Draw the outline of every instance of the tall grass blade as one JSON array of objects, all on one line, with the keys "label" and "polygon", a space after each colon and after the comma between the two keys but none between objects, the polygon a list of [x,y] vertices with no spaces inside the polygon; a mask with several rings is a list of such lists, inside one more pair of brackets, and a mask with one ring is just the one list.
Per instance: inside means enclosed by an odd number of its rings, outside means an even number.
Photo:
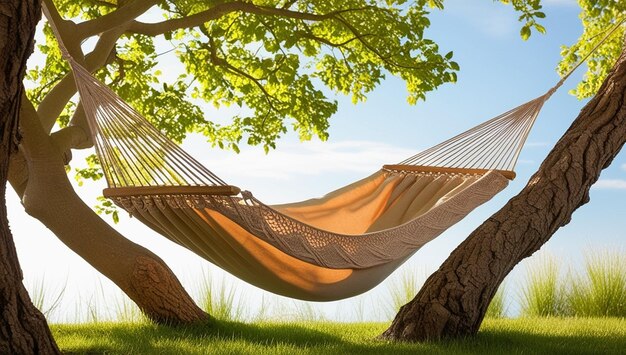
[{"label": "tall grass blade", "polygon": [[243,297],[237,297],[236,287],[232,284],[229,284],[225,277],[218,283],[212,278],[208,270],[203,269],[201,278],[198,289],[200,293],[200,307],[212,316],[218,319],[234,321],[240,321],[244,319],[246,306],[243,301]]},{"label": "tall grass blade", "polygon": [[575,274],[570,278],[571,284],[567,296],[569,312],[573,316],[592,317],[626,317],[626,252],[605,250],[591,252],[585,256],[585,267],[583,275]]},{"label": "tall grass blade", "polygon": [[424,282],[423,278],[419,278],[415,273],[408,270],[405,270],[399,277],[391,282],[389,287],[390,301],[387,307],[387,314],[389,319],[393,319],[393,318],[402,306],[408,303],[414,298]]},{"label": "tall grass blade", "polygon": [[521,315],[531,317],[561,316],[565,314],[566,308],[566,302],[563,287],[559,277],[559,266],[554,257],[549,256],[545,256],[536,263],[531,265],[527,270],[526,282],[522,285],[520,297]]},{"label": "tall grass blade", "polygon": [[505,292],[506,287],[503,282],[498,289],[496,293],[492,299],[488,307],[485,317],[490,318],[505,318],[507,311],[506,309],[507,307],[505,303]]},{"label": "tall grass blade", "polygon": [[60,307],[67,285],[67,280],[61,288],[57,290],[52,290],[47,287],[45,283],[45,276],[31,284],[26,285],[29,294],[34,305],[45,317],[49,321],[52,319],[55,312]]}]

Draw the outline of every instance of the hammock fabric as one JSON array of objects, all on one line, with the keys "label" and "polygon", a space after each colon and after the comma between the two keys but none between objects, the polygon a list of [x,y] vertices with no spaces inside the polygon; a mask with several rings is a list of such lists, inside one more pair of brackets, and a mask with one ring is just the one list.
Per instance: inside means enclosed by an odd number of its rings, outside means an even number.
[{"label": "hammock fabric", "polygon": [[362,293],[376,286],[419,249],[507,186],[509,180],[515,177],[513,170],[525,140],[543,104],[561,84],[565,78],[545,94],[395,165],[386,165],[373,175],[330,193],[322,198],[297,203],[274,206],[265,205],[251,194],[223,181],[171,141],[105,85],[96,79],[68,54],[51,22],[64,56],[70,63],[108,186],[102,193],[152,229],[247,282],[274,293],[300,299],[322,301],[342,299]]}]

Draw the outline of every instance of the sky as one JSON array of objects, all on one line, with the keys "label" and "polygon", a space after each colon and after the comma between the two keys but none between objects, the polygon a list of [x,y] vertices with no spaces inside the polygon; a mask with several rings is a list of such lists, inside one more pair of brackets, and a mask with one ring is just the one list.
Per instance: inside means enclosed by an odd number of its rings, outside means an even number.
[{"label": "sky", "polygon": [[[384,164],[398,162],[420,151],[544,93],[559,80],[555,70],[560,57],[560,46],[574,43],[582,31],[575,0],[544,0],[546,36],[534,33],[528,41],[522,41],[519,35],[520,24],[512,8],[489,0],[472,1],[448,0],[444,11],[435,11],[431,17],[432,27],[425,33],[440,45],[442,54],[454,50],[454,58],[461,66],[457,84],[448,84],[427,95],[427,100],[412,107],[406,103],[406,90],[401,80],[389,76],[369,97],[367,102],[353,105],[349,98],[338,96],[339,110],[331,121],[330,136],[328,142],[299,142],[294,133],[280,140],[277,149],[265,155],[261,147],[243,147],[239,155],[214,149],[202,137],[192,136],[183,143],[184,148],[227,182],[253,192],[256,197],[267,203],[291,202],[319,196],[373,173]],[[574,74],[545,105],[522,153],[516,170],[517,177],[506,190],[420,250],[385,282],[364,295],[337,302],[308,304],[268,294],[232,277],[190,252],[168,241],[123,213],[122,220],[115,228],[128,238],[150,249],[165,260],[192,295],[197,293],[199,279],[209,277],[217,284],[236,289],[237,297],[246,302],[250,313],[261,306],[261,300],[272,300],[278,317],[288,317],[290,313],[302,313],[304,309],[337,320],[371,319],[386,320],[393,312],[377,305],[389,299],[389,292],[403,275],[414,274],[420,281],[433,272],[470,232],[520,191],[545,157],[585,104],[568,93],[582,76],[581,71]],[[58,322],[80,320],[89,308],[98,308],[105,318],[115,313],[108,301],[122,299],[120,291],[64,245],[40,223],[25,214],[15,193],[9,189],[7,193],[9,218],[26,284],[30,290],[43,289],[48,299],[62,292],[61,306],[49,317]],[[591,190],[591,202],[576,211],[571,222],[557,232],[538,254],[554,255],[565,267],[579,265],[589,250],[625,250],[624,199],[626,195],[626,157],[621,153]],[[528,263],[541,259],[539,255],[517,266],[507,281],[507,299],[515,313],[516,286],[523,280]],[[104,185],[100,182],[76,187],[89,206],[94,204]],[[209,111],[206,116],[223,117],[229,112]],[[77,153],[72,164],[79,166],[81,153]],[[30,66],[42,58],[31,58]]]}]

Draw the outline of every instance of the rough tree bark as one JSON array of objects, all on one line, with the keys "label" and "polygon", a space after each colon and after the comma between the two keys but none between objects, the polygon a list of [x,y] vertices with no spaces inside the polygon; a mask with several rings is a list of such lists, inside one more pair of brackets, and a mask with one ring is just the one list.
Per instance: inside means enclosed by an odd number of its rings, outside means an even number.
[{"label": "rough tree bark", "polygon": [[26,211],[45,225],[64,243],[117,285],[136,303],[146,316],[157,323],[176,324],[195,322],[208,319],[208,315],[198,308],[168,266],[157,256],[148,250],[128,240],[108,225],[87,206],[74,191],[65,172],[62,152],[58,150],[52,138],[44,131],[36,112],[28,100],[24,96],[20,116],[20,128],[23,135],[21,151],[26,158],[28,177],[25,187],[20,195]]},{"label": "rough tree bark", "polygon": [[0,68],[2,75],[0,79],[0,354],[27,354],[31,353],[50,354],[59,353],[43,315],[32,303],[22,283],[23,278],[12,237],[8,226],[5,193],[9,161],[9,156],[16,148],[18,117],[22,91],[22,81],[25,71],[26,61],[33,48],[35,27],[40,17],[40,1],[7,0],[0,3]]},{"label": "rough tree bark", "polygon": [[450,256],[428,280],[413,300],[402,307],[389,328],[383,333],[382,337],[395,340],[418,341],[469,336],[476,334],[483,319],[489,304],[501,282],[517,263],[536,252],[561,226],[566,225],[577,208],[589,201],[589,190],[599,177],[601,171],[611,163],[626,141],[626,50],[624,50],[596,96],[588,103],[521,192],[471,234]]},{"label": "rough tree bark", "polygon": [[[52,135],[47,134],[52,126],[44,116],[57,117],[64,105],[47,106],[38,113],[25,96],[21,102],[20,117],[20,127],[23,138],[20,151],[12,154],[9,180],[22,200],[26,211],[45,225],[65,244],[118,286],[135,302],[148,318],[158,323],[173,324],[191,323],[206,320],[210,317],[198,307],[166,264],[155,254],[125,238],[96,215],[76,194],[63,167],[71,147],[79,146],[89,140],[80,126],[73,126]],[[49,9],[53,9],[52,2],[47,1]],[[72,95],[74,88],[69,88],[68,92]],[[99,62],[91,65],[105,65]]]}]

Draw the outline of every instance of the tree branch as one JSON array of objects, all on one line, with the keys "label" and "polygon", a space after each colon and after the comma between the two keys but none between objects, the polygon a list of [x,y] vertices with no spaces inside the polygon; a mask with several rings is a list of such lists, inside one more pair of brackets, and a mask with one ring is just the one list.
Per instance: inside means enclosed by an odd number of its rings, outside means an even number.
[{"label": "tree branch", "polygon": [[76,29],[81,39],[84,39],[96,35],[126,24],[135,19],[157,3],[157,0],[135,0],[106,15],[99,17],[95,19],[83,22],[76,25]]},{"label": "tree branch", "polygon": [[408,69],[419,69],[419,66],[411,66],[397,63],[389,60],[389,56],[384,56],[380,51],[375,48],[369,43],[363,39],[366,36],[361,34],[352,24],[350,24],[347,20],[341,16],[337,16],[334,18],[342,23],[345,27],[349,29],[352,34],[369,50],[373,53],[382,61],[390,67],[394,67]]},{"label": "tree branch", "polygon": [[129,27],[129,32],[142,34],[150,36],[155,36],[183,28],[197,27],[205,23],[219,18],[229,13],[236,12],[240,12],[265,16],[280,16],[286,18],[296,19],[317,22],[333,18],[343,13],[348,12],[360,11],[375,8],[371,6],[333,11],[326,14],[317,14],[295,11],[283,8],[278,8],[255,5],[251,3],[237,1],[219,4],[205,11],[192,15],[181,18],[173,19],[157,23],[144,23],[137,21],[133,21]]},{"label": "tree branch", "polygon": [[63,19],[60,15],[52,0],[43,0],[43,3],[47,12],[48,20],[54,31],[59,33],[54,35],[57,36],[57,40],[61,48],[63,48],[74,58],[79,61],[83,61],[83,53],[81,47],[81,40],[77,35],[76,26],[74,22]]},{"label": "tree branch", "polygon": [[273,105],[272,98],[276,99],[267,92],[263,86],[259,81],[261,79],[258,79],[238,68],[229,63],[225,59],[218,57],[216,49],[215,44],[211,37],[209,37],[210,48],[210,59],[212,64],[222,67],[234,74],[245,77],[252,82],[261,90],[265,97],[267,102],[271,109],[278,112],[279,110]]},{"label": "tree branch", "polygon": [[[42,125],[47,132],[50,132],[56,121],[67,103],[76,92],[76,86],[71,72],[68,72],[64,78],[44,97],[37,109],[37,112],[42,121]],[[119,28],[102,34],[93,51],[85,56],[85,68],[92,72],[106,65],[110,55],[115,50],[115,44],[126,28]]]},{"label": "tree branch", "polygon": [[373,34],[358,34],[351,38],[343,42],[335,43],[325,38],[314,35],[311,31],[295,31],[293,34],[302,38],[307,38],[327,45],[331,47],[338,48],[343,47],[352,42],[356,40],[363,42],[362,38],[370,36],[373,36]]}]

